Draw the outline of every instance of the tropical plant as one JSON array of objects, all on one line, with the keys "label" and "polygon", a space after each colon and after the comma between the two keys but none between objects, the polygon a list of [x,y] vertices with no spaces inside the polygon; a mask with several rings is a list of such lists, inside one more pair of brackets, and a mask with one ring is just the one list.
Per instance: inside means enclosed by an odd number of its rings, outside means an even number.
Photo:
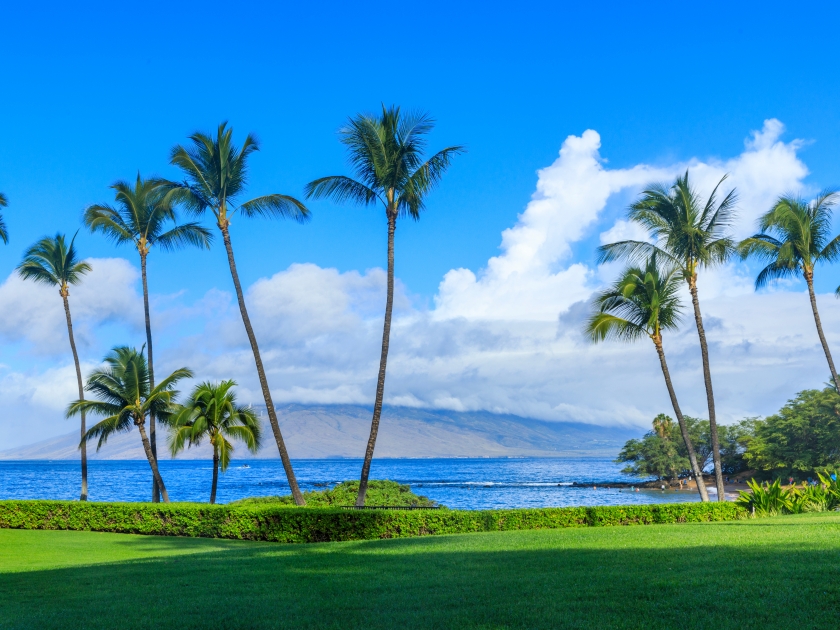
[{"label": "tropical plant", "polygon": [[223,473],[227,470],[234,448],[228,438],[242,441],[251,452],[256,453],[261,445],[262,430],[258,418],[251,408],[237,404],[236,396],[233,390],[237,383],[232,380],[226,380],[219,383],[204,382],[197,385],[186,402],[181,406],[172,419],[170,430],[169,445],[173,457],[187,446],[200,445],[204,439],[208,439],[213,451],[213,473],[210,498],[210,503],[214,505],[217,491],[219,467]]},{"label": "tropical plant", "polygon": [[737,504],[752,512],[756,516],[774,516],[791,511],[792,491],[781,487],[781,480],[777,479],[771,483],[767,482],[760,484],[753,479],[746,481],[751,492],[740,491],[739,496],[736,500]]},{"label": "tropical plant", "polygon": [[[213,236],[205,227],[193,222],[177,225],[172,203],[166,199],[166,189],[155,179],[143,179],[138,175],[134,184],[124,181],[117,181],[111,187],[115,192],[116,207],[105,204],[92,205],[85,210],[83,221],[93,233],[100,232],[117,244],[132,243],[137,250],[140,260],[143,295],[150,388],[155,388],[152,334],[151,330],[147,273],[147,257],[152,247],[156,246],[169,251],[188,246],[208,248]],[[149,418],[149,437],[153,455],[157,458],[155,417],[152,413]],[[152,502],[160,502],[159,489],[154,482]]]},{"label": "tropical plant", "polygon": [[98,400],[87,400],[81,399],[70,404],[66,413],[67,417],[85,413],[90,413],[104,418],[88,430],[83,437],[82,444],[98,437],[97,452],[106,443],[108,438],[117,432],[129,432],[134,425],[138,428],[146,457],[165,503],[169,503],[169,496],[159,471],[157,459],[152,452],[150,443],[145,427],[146,419],[153,413],[163,424],[168,424],[176,408],[176,399],[179,392],[173,389],[179,380],[192,377],[193,373],[188,368],[178,368],[153,388],[150,387],[148,364],[143,350],[120,346],[112,349],[104,359],[107,366],[93,371],[88,377],[85,389],[93,394]]},{"label": "tropical plant", "polygon": [[678,282],[679,272],[677,268],[661,269],[655,253],[646,261],[644,268],[630,266],[613,286],[597,295],[594,300],[596,311],[589,319],[586,325],[586,334],[594,342],[599,342],[611,337],[625,341],[634,341],[645,336],[651,339],[658,354],[661,368],[686,449],[692,472],[697,481],[698,491],[703,501],[709,501],[708,493],[703,482],[702,467],[698,461],[672,382],[663,349],[662,332],[677,329],[680,321],[682,307],[678,293],[679,286]]},{"label": "tropical plant", "polygon": [[[26,250],[23,260],[17,268],[18,274],[24,279],[57,287],[63,302],[68,335],[76,372],[79,396],[82,401],[84,396],[80,364],[75,342],[69,300],[69,286],[78,284],[92,268],[88,263],[80,260],[74,244],[75,235],[68,245],[64,235],[56,233],[56,236],[42,238]],[[81,484],[80,501],[86,501],[88,495],[86,446],[83,439],[80,445],[81,465]],[[82,438],[86,433],[86,418],[83,411],[80,418],[80,429]]]},{"label": "tropical plant", "polygon": [[[671,418],[664,414],[660,414],[653,420],[653,430],[647,433],[641,440],[633,439],[626,442],[615,461],[627,464],[622,472],[642,477],[654,476],[658,479],[676,479],[685,472],[692,472],[689,461],[685,456],[685,449],[678,449],[676,426]],[[702,485],[702,477],[695,477],[698,481],[698,487]],[[708,494],[704,500],[708,501]]]},{"label": "tropical plant", "polygon": [[640,198],[630,206],[628,214],[630,219],[648,230],[654,242],[627,240],[599,247],[599,262],[606,262],[623,258],[635,261],[647,259],[656,254],[660,263],[675,267],[690,290],[700,345],[708,407],[715,476],[719,501],[725,501],[718,431],[707,344],[699,302],[697,286],[698,270],[726,262],[735,250],[735,245],[727,230],[733,221],[736,196],[734,188],[718,204],[717,193],[726,176],[722,178],[704,203],[690,184],[688,171],[672,185],[653,184],[643,191]]},{"label": "tropical plant", "polygon": [[399,107],[383,107],[380,115],[361,114],[349,119],[346,126],[339,131],[340,140],[348,149],[348,160],[355,173],[356,178],[338,175],[324,177],[310,182],[306,187],[306,198],[329,198],[338,203],[351,202],[367,206],[381,203],[385,211],[388,229],[387,252],[387,292],[380,361],[370,434],[365,453],[356,505],[363,507],[368,486],[369,472],[377,437],[383,401],[392,314],[394,281],[394,238],[398,216],[408,216],[419,221],[421,211],[425,209],[426,196],[439,182],[455,155],[464,151],[462,146],[449,146],[425,160],[426,136],[433,130],[434,122],[426,113],[402,115]]},{"label": "tropical plant", "polygon": [[222,234],[241,315],[254,357],[259,380],[271,426],[293,497],[298,505],[304,504],[280,429],[257,342],[246,307],[234,257],[229,230],[232,218],[236,213],[245,218],[265,217],[274,218],[289,218],[299,222],[308,221],[309,211],[301,202],[291,196],[276,194],[261,196],[240,204],[236,201],[246,188],[248,160],[251,154],[259,150],[259,145],[255,137],[249,133],[240,149],[233,144],[232,131],[224,121],[218,128],[215,139],[206,133],[197,132],[190,136],[190,145],[186,147],[178,145],[171,150],[170,162],[182,170],[186,179],[182,182],[160,182],[168,191],[167,200],[178,201],[192,214],[201,215],[210,210]]},{"label": "tropical plant", "polygon": [[757,276],[755,286],[757,290],[776,279],[801,276],[807,284],[810,302],[818,334],[831,374],[834,385],[840,392],[840,384],[827,341],[824,334],[818,310],[813,281],[816,264],[835,262],[840,256],[840,235],[831,238],[832,209],[839,197],[836,192],[825,190],[810,203],[797,196],[787,195],[779,197],[773,207],[758,220],[759,233],[741,242],[738,247],[742,258],[755,257],[768,263]]},{"label": "tropical plant", "polygon": [[[2,215],[0,215],[0,240],[7,244],[8,242],[8,233],[6,225],[3,219]],[[8,207],[8,199],[4,193],[0,192],[0,208]]]}]

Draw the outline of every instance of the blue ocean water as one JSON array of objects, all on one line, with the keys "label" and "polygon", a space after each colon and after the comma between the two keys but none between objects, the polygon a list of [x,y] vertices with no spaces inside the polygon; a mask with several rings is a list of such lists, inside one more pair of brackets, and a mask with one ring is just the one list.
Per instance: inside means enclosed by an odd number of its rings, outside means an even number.
[{"label": "blue ocean water", "polygon": [[[370,478],[394,480],[411,486],[413,490],[453,509],[478,509],[638,504],[699,500],[696,492],[645,490],[633,493],[627,488],[609,488],[611,483],[637,480],[620,472],[621,467],[607,458],[581,458],[577,459],[374,459]],[[80,478],[78,461],[0,461],[0,499],[78,499]],[[149,501],[151,493],[151,472],[145,460],[89,461],[89,498],[93,501]],[[290,494],[280,460],[248,460],[247,464],[237,461],[220,477],[217,502],[224,503],[247,497]],[[211,462],[196,460],[160,461],[161,473],[172,501],[208,501],[212,474]],[[337,459],[333,460],[297,460],[293,463],[300,487],[304,491],[322,489],[342,481],[358,478],[362,460]],[[575,482],[586,485],[582,487],[571,486]]]}]

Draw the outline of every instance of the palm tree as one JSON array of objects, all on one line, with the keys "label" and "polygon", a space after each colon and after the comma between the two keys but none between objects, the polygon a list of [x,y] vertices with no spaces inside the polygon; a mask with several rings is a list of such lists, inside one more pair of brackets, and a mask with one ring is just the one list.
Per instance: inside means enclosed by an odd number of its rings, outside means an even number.
[{"label": "palm tree", "polygon": [[152,452],[150,442],[145,429],[145,419],[153,413],[161,422],[168,423],[176,408],[175,399],[179,393],[173,388],[180,379],[193,377],[193,373],[187,368],[177,369],[154,388],[150,387],[148,364],[143,350],[122,346],[113,348],[104,359],[107,367],[96,370],[89,375],[85,389],[95,395],[99,400],[87,400],[81,399],[70,404],[67,410],[67,417],[88,412],[104,418],[84,434],[82,443],[98,437],[97,451],[105,444],[110,436],[118,432],[129,432],[133,424],[138,427],[143,447],[154,477],[160,489],[165,503],[169,503],[169,496],[159,471],[157,459]]},{"label": "palm tree", "polygon": [[840,383],[822,327],[817,305],[813,282],[815,266],[819,263],[834,262],[840,257],[840,236],[831,238],[832,209],[838,198],[837,192],[826,190],[810,203],[799,197],[790,195],[781,196],[770,210],[758,220],[759,233],[741,242],[738,249],[743,259],[753,256],[768,263],[757,276],[755,286],[757,290],[767,285],[770,281],[781,278],[801,276],[806,282],[818,335],[827,360],[835,388],[840,392]]},{"label": "palm tree", "polygon": [[[69,300],[69,286],[78,284],[84,275],[91,270],[90,264],[80,261],[74,245],[75,235],[67,245],[64,234],[57,234],[54,238],[46,237],[38,241],[26,250],[23,260],[17,268],[18,273],[23,279],[58,287],[63,302],[70,345],[74,361],[80,401],[84,398],[80,365],[74,337]],[[83,441],[80,445],[81,455],[81,486],[80,501],[86,501],[88,495],[86,446]],[[81,436],[86,434],[86,419],[83,411],[81,417]]]},{"label": "palm tree", "polygon": [[206,382],[199,384],[173,418],[169,443],[173,457],[187,446],[198,445],[207,437],[213,449],[213,473],[210,500],[211,505],[215,503],[220,464],[222,473],[227,470],[234,447],[227,438],[242,440],[251,452],[256,453],[261,445],[261,426],[255,413],[248,407],[238,405],[233,389],[237,384],[232,380],[226,380],[217,384]]},{"label": "palm tree", "polygon": [[[702,502],[709,501],[700,466],[672,383],[663,348],[662,335],[663,330],[677,330],[680,321],[682,306],[679,296],[680,271],[676,268],[662,270],[654,254],[646,263],[644,268],[630,266],[612,286],[595,297],[594,304],[597,309],[587,322],[585,332],[594,343],[610,338],[631,342],[648,335],[657,350],[662,371],[671,401],[687,451]],[[653,427],[661,437],[668,431],[658,415]]]},{"label": "palm tree", "polygon": [[377,436],[383,400],[393,301],[394,271],[394,236],[398,217],[407,215],[418,221],[425,204],[425,197],[438,183],[450,164],[453,156],[465,150],[460,146],[447,147],[424,161],[423,154],[426,144],[426,136],[433,130],[434,122],[426,113],[401,116],[399,107],[386,108],[383,104],[381,116],[362,114],[350,119],[345,127],[340,130],[340,141],[348,147],[350,165],[355,169],[357,179],[344,176],[328,176],[310,182],[306,188],[306,198],[330,198],[339,203],[348,201],[367,206],[381,203],[385,210],[388,227],[388,250],[387,293],[379,372],[370,435],[365,454],[356,506],[363,506],[367,489],[369,472]]},{"label": "palm tree", "polygon": [[[2,215],[0,215],[0,240],[7,244],[8,242],[8,233],[7,228],[3,219]],[[8,199],[4,193],[0,192],[0,208],[8,206]]]},{"label": "palm tree", "polygon": [[[106,204],[89,206],[85,211],[83,219],[86,226],[93,232],[101,232],[117,244],[130,243],[135,246],[140,256],[150,387],[155,387],[152,336],[151,332],[147,272],[147,257],[151,248],[156,245],[165,250],[173,250],[190,245],[209,249],[212,235],[205,227],[193,222],[175,226],[176,218],[172,206],[165,198],[166,192],[157,179],[144,180],[138,175],[134,184],[119,180],[110,187],[115,191],[116,208]],[[153,455],[157,458],[155,417],[153,413],[149,419],[149,437]],[[153,502],[160,502],[159,488],[153,482]]]},{"label": "palm tree", "polygon": [[655,243],[629,240],[599,247],[599,262],[605,262],[623,258],[635,261],[647,258],[655,253],[661,262],[677,267],[680,276],[688,285],[692,298],[696,328],[699,336],[708,408],[716,485],[719,501],[725,500],[714,398],[706,339],[699,302],[697,287],[698,269],[724,263],[734,252],[736,246],[727,231],[734,218],[734,210],[737,199],[734,188],[718,204],[717,192],[726,177],[722,178],[704,203],[691,185],[688,170],[683,177],[678,177],[673,185],[653,184],[643,191],[639,200],[629,207],[629,218],[647,228]]},{"label": "palm tree", "polygon": [[183,183],[162,182],[169,192],[169,198],[180,202],[193,214],[199,215],[209,210],[213,215],[222,234],[241,315],[254,356],[260,384],[273,433],[296,505],[304,505],[305,501],[299,489],[280,429],[257,342],[248,314],[236,266],[229,230],[231,219],[237,212],[243,217],[289,218],[302,223],[309,219],[309,211],[299,200],[286,195],[274,194],[258,197],[237,205],[235,201],[246,189],[248,157],[260,148],[254,135],[248,135],[240,149],[232,143],[232,131],[224,121],[218,128],[216,137],[197,132],[190,136],[191,146],[175,146],[171,152],[170,162],[182,170],[186,179]]}]

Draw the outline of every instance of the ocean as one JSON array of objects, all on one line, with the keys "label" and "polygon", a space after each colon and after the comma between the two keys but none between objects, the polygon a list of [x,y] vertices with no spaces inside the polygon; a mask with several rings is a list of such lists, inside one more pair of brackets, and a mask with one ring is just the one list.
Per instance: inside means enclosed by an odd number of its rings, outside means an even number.
[{"label": "ocean", "polygon": [[[413,491],[454,509],[490,509],[663,503],[700,500],[694,491],[631,490],[609,486],[617,482],[630,483],[639,480],[620,472],[621,467],[608,458],[510,459],[373,459],[371,479],[389,479],[410,485]],[[24,461],[0,461],[0,499],[78,499],[80,483],[79,461],[28,460]],[[151,493],[151,473],[146,460],[89,460],[89,499],[93,501],[149,501]],[[217,503],[225,503],[247,497],[290,494],[280,460],[233,461],[227,472],[220,475]],[[172,501],[207,502],[209,498],[212,470],[212,462],[199,460],[164,460],[158,465]],[[362,460],[344,459],[293,460],[299,485],[303,491],[323,489],[345,480],[358,479]]]}]

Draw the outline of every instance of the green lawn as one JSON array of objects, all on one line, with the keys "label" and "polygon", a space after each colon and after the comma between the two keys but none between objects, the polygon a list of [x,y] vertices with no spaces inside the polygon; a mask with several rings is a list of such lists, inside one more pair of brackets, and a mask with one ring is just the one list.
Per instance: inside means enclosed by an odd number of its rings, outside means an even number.
[{"label": "green lawn", "polygon": [[837,628],[840,624],[840,514],[829,513],[722,523],[595,528],[492,533],[362,542],[295,545],[77,532],[0,530],[0,628],[600,628]]}]

